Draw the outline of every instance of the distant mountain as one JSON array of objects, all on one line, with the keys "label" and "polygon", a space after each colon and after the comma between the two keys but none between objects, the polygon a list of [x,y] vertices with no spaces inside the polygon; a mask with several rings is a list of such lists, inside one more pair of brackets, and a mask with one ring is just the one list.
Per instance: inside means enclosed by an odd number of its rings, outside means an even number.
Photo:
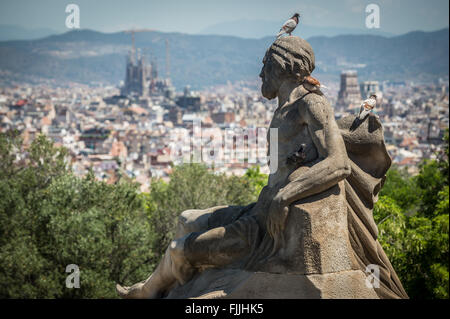
[{"label": "distant mountain", "polygon": [[26,28],[18,26],[12,25],[8,25],[0,24],[0,41],[19,40],[30,40],[42,38],[59,33],[53,29],[43,28]]},{"label": "distant mountain", "polygon": [[354,68],[358,70],[359,77],[363,79],[386,80],[411,80],[417,82],[429,80],[438,77],[449,77],[449,28],[433,32],[412,32],[404,35],[388,38],[378,36],[360,35],[310,38],[310,42],[316,53],[316,58],[319,63],[317,71],[323,73],[335,73],[344,68]]},{"label": "distant mountain", "polygon": [[[449,77],[449,28],[434,32],[414,32],[390,38],[372,35],[344,35],[329,37],[313,37],[308,39],[316,54],[316,73],[322,78],[337,79],[342,69],[357,68],[360,80],[412,80],[417,81],[435,79],[439,77]],[[24,41],[0,41],[0,72],[4,80],[28,81],[37,77],[56,80],[60,84],[70,81],[86,83],[99,82],[117,84],[125,77],[125,58],[131,44],[131,37],[128,32],[104,33],[88,30],[77,30],[36,40]],[[273,41],[275,37],[267,37],[259,39],[246,39],[230,36],[206,35],[194,35],[150,31],[136,33],[135,38],[136,44],[143,52],[157,60],[160,74],[165,75],[165,39],[170,42],[170,73],[175,86],[179,89],[189,84],[194,89],[212,85],[224,84],[228,81],[253,80],[258,78],[264,53]]]},{"label": "distant mountain", "polygon": [[[252,20],[243,19],[239,20],[218,23],[210,26],[200,31],[199,34],[206,34],[235,36],[245,38],[261,38],[276,35],[284,21]],[[299,25],[296,29],[293,34],[307,39],[311,37],[320,36],[331,36],[355,34],[367,34],[384,36],[388,37],[395,35],[393,34],[381,31],[378,29],[368,29],[325,27],[312,26],[303,24],[301,20]]]}]

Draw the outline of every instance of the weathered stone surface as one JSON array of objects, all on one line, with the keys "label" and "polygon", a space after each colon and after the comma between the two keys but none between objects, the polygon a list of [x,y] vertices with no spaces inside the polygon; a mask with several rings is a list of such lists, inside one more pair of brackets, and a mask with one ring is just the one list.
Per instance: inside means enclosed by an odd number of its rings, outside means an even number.
[{"label": "weathered stone surface", "polygon": [[186,285],[173,289],[167,298],[172,299],[186,298],[207,299],[213,298],[228,299],[322,299],[379,299],[373,288],[368,288],[365,283],[366,277],[362,271],[357,270],[323,274],[306,275],[265,273],[261,272],[251,272],[234,269],[225,270],[209,269],[200,276],[195,278]]},{"label": "weathered stone surface", "polygon": [[329,273],[352,269],[352,260],[353,256],[348,236],[347,211],[344,182],[340,183],[321,193],[301,200],[291,205],[284,233],[286,243],[275,256],[259,267],[258,270],[280,273],[310,274]]}]

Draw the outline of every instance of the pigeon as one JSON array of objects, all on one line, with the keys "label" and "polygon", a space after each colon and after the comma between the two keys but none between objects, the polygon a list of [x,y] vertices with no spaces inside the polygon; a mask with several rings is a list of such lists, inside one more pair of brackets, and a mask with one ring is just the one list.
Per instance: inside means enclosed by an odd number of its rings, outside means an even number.
[{"label": "pigeon", "polygon": [[305,144],[301,144],[299,150],[288,157],[287,156],[286,163],[289,164],[295,164],[299,165],[300,164],[305,160],[306,156],[306,146]]},{"label": "pigeon", "polygon": [[325,88],[326,89],[327,87],[321,84],[318,80],[311,76],[306,76],[303,80],[302,85],[303,83],[304,88],[310,92],[316,92],[320,90],[321,88]]},{"label": "pigeon", "polygon": [[284,23],[279,32],[277,35],[277,39],[281,37],[282,35],[286,33],[290,35],[294,30],[298,24],[300,15],[297,13],[296,12],[293,16]]},{"label": "pigeon", "polygon": [[362,120],[373,110],[377,103],[377,96],[374,94],[372,94],[369,98],[362,102],[360,110],[358,117],[361,121]]}]

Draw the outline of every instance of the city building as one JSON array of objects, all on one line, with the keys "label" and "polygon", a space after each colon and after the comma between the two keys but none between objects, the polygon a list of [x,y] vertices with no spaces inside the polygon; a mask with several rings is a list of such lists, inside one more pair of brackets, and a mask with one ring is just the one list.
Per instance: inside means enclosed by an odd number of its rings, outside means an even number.
[{"label": "city building", "polygon": [[[170,79],[166,76],[166,79],[159,78],[158,71],[158,66],[156,60],[152,60],[149,65],[140,51],[140,49],[135,49],[134,32],[132,29],[132,46],[127,58],[126,64],[125,81],[123,86],[121,89],[121,96],[144,98],[150,95],[170,95],[173,90]],[[168,50],[167,55],[166,59],[168,59]]]},{"label": "city building", "polygon": [[361,95],[360,88],[358,84],[357,71],[351,70],[343,71],[341,74],[340,89],[338,94],[337,107],[343,110],[356,107],[360,105],[361,101]]},{"label": "city building", "polygon": [[373,94],[377,95],[378,99],[382,98],[382,92],[378,81],[365,81],[360,84],[360,90],[362,99],[364,100],[368,98]]},{"label": "city building", "polygon": [[127,96],[134,95],[139,96],[146,96],[148,93],[148,87],[147,80],[151,72],[148,72],[149,68],[146,63],[144,57],[138,53],[137,62],[136,61],[135,50],[134,45],[127,57],[126,70],[125,82],[120,94]]}]

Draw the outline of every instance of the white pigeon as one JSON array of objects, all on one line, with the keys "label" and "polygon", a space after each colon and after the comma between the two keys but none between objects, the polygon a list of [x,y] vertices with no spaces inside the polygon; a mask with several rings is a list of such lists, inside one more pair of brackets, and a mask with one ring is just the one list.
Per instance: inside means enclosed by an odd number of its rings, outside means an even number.
[{"label": "white pigeon", "polygon": [[369,98],[362,102],[360,110],[358,117],[361,121],[362,120],[373,110],[377,103],[377,96],[374,94],[369,97]]},{"label": "white pigeon", "polygon": [[296,12],[293,16],[284,23],[279,32],[277,35],[277,39],[281,37],[282,35],[286,33],[290,35],[294,30],[298,24],[300,15],[297,13]]}]

